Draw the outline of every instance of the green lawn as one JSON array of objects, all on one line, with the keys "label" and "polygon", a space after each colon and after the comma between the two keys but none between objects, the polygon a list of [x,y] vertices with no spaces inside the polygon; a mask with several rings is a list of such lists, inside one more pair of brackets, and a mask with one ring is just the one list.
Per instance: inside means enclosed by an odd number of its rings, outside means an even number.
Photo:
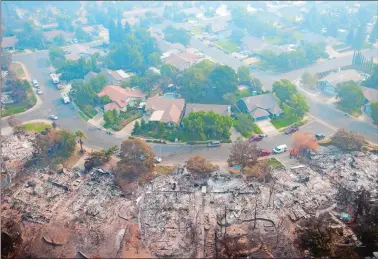
[{"label": "green lawn", "polygon": [[36,132],[40,132],[45,131],[46,128],[52,128],[52,125],[42,122],[37,122],[33,123],[28,123],[23,125],[24,130],[27,131]]},{"label": "green lawn", "polygon": [[303,38],[303,34],[301,32],[297,31],[296,30],[293,34],[293,37],[297,40],[302,40]]},{"label": "green lawn", "polygon": [[236,52],[238,47],[239,46],[235,43],[229,40],[219,40],[221,41],[217,41],[216,44],[217,45],[224,49],[225,50],[230,53]]},{"label": "green lawn", "polygon": [[24,111],[28,110],[28,105],[26,104],[16,104],[14,105],[7,105],[7,108],[3,109],[1,112],[1,117],[4,117],[20,113],[24,112]]},{"label": "green lawn", "polygon": [[285,105],[283,105],[283,107],[284,115],[281,117],[276,119],[272,119],[271,122],[276,129],[280,129],[291,125],[295,123],[300,122],[302,119],[302,117],[295,116],[292,112],[292,110],[289,106]]},{"label": "green lawn", "polygon": [[202,32],[201,27],[200,27],[196,26],[198,27],[193,27],[191,31],[196,35],[200,35]]},{"label": "green lawn", "polygon": [[272,44],[277,45],[281,42],[281,38],[277,37],[266,37],[265,40],[266,41]]},{"label": "green lawn", "polygon": [[341,44],[340,44],[332,46],[332,48],[336,51],[343,49],[349,46],[344,43]]},{"label": "green lawn", "polygon": [[252,136],[254,134],[262,134],[262,132],[260,128],[255,124],[253,120],[249,114],[242,113],[238,113],[237,115],[236,113],[236,120],[233,121],[233,125],[235,128],[243,137],[248,138]]},{"label": "green lawn", "polygon": [[274,169],[281,168],[283,168],[283,165],[275,158],[269,158],[268,160],[268,164]]},{"label": "green lawn", "polygon": [[86,121],[90,120],[89,119],[83,112],[78,110],[77,113]]},{"label": "green lawn", "polygon": [[276,129],[278,129],[289,126],[301,120],[303,118],[292,116],[289,117],[284,115],[284,116],[278,119],[272,119],[271,122]]},{"label": "green lawn", "polygon": [[340,105],[340,103],[337,103],[336,106],[336,108],[346,113],[347,113],[352,116],[358,118],[360,115],[361,117],[362,111],[361,113],[361,108],[347,108]]}]

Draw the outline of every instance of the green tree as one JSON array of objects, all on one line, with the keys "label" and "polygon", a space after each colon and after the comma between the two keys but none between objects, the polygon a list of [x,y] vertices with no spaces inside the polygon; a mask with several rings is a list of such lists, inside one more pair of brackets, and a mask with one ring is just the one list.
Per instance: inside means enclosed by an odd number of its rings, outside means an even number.
[{"label": "green tree", "polygon": [[158,52],[155,52],[151,53],[148,57],[148,64],[152,66],[159,66],[157,65],[161,64],[160,55]]},{"label": "green tree", "polygon": [[217,114],[212,111],[208,112],[201,111],[199,112],[191,112],[188,116],[184,118],[183,123],[183,130],[187,132],[191,135],[194,140],[219,139],[228,139],[230,135],[230,130],[232,126],[232,119],[228,116],[224,116]]},{"label": "green tree", "polygon": [[306,71],[302,74],[301,81],[301,82],[311,88],[314,88],[316,85],[317,81],[317,77],[313,74],[307,71]]},{"label": "green tree", "polygon": [[219,93],[220,97],[227,93],[231,92],[235,92],[237,88],[238,79],[234,69],[228,66],[218,66],[210,73],[209,78],[210,83],[212,87],[216,88],[216,91]]},{"label": "green tree", "polygon": [[371,116],[375,123],[376,124],[378,124],[378,102],[373,102],[375,103],[371,103],[370,106],[371,112]]},{"label": "green tree", "polygon": [[168,78],[173,82],[175,82],[179,71],[178,70],[177,68],[169,64],[163,64],[160,69],[161,75],[164,78]]},{"label": "green tree", "polygon": [[354,44],[355,38],[355,32],[354,28],[351,28],[349,31],[349,32],[346,38],[346,43],[352,46]]},{"label": "green tree", "polygon": [[169,42],[174,43],[179,43],[185,46],[189,45],[191,38],[191,37],[190,33],[183,29],[177,29],[171,26],[167,26],[164,30],[164,39]]},{"label": "green tree", "polygon": [[75,139],[75,135],[69,131],[65,130],[50,130],[46,135],[38,134],[36,138],[33,143],[34,151],[35,158],[43,165],[52,164],[58,164],[69,158],[73,153],[75,149],[76,143]]},{"label": "green tree", "polygon": [[340,100],[340,105],[343,107],[352,109],[355,108],[360,108],[364,103],[364,97],[363,93],[361,89],[356,83],[352,81],[348,81],[348,82],[338,85],[337,89],[337,96]]},{"label": "green tree", "polygon": [[16,44],[16,48],[21,49],[29,48],[32,49],[44,49],[45,47],[44,38],[43,34],[41,30],[37,29],[32,21],[29,21],[24,23],[24,27],[22,31],[16,34],[16,35],[19,40]]},{"label": "green tree", "polygon": [[99,74],[94,77],[90,79],[89,84],[95,93],[97,93],[101,92],[108,82],[107,83],[107,78],[106,76],[102,74]]},{"label": "green tree", "polygon": [[286,79],[282,79],[279,81],[277,81],[273,83],[273,92],[281,102],[285,102],[291,100],[292,97],[298,92],[295,85],[290,82],[290,81]]},{"label": "green tree", "polygon": [[230,105],[233,105],[237,103],[238,99],[239,98],[235,95],[237,94],[231,93],[226,93],[228,94],[224,94],[222,97],[225,102]]},{"label": "green tree", "polygon": [[303,117],[308,111],[309,113],[309,107],[304,96],[299,93],[298,93],[291,97],[290,104],[289,104],[292,109],[293,107],[293,114],[299,117]]},{"label": "green tree", "polygon": [[94,151],[90,153],[90,157],[86,158],[85,161],[84,165],[86,170],[88,171],[92,169],[93,167],[97,167],[105,164],[109,162],[111,158],[111,156],[117,152],[118,148],[117,146],[112,146],[112,147],[98,151]]},{"label": "green tree", "polygon": [[378,38],[378,21],[375,22],[369,37],[369,42],[373,44],[374,43],[375,43]]},{"label": "green tree", "polygon": [[66,60],[65,54],[63,50],[59,47],[55,46],[52,46],[49,50],[49,58],[51,62],[51,63],[54,67],[59,69],[59,68],[63,66]]},{"label": "green tree", "polygon": [[62,34],[60,34],[56,36],[53,38],[54,45],[55,43],[57,46],[61,46],[65,44],[66,43],[65,39]]},{"label": "green tree", "polygon": [[250,73],[250,69],[246,66],[240,66],[237,73],[239,80],[239,84],[250,84],[251,77]]},{"label": "green tree", "polygon": [[81,151],[82,153],[83,151],[83,150],[82,146],[84,142],[83,141],[86,137],[85,133],[81,130],[77,130],[75,133],[76,138],[78,138],[78,141],[80,145]]},{"label": "green tree", "polygon": [[354,41],[353,47],[358,50],[363,48],[365,42],[366,30],[366,24],[360,24],[360,26],[358,27],[356,35]]}]

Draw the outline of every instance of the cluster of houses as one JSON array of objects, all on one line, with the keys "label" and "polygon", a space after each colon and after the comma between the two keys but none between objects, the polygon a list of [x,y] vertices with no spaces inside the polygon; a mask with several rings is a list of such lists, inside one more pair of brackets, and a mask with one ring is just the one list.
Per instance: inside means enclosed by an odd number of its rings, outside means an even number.
[{"label": "cluster of houses", "polygon": [[[128,107],[136,107],[138,104],[138,108],[144,109],[151,122],[161,122],[168,125],[180,125],[182,118],[189,115],[192,112],[204,111],[207,112],[212,111],[223,116],[231,116],[231,106],[227,105],[206,104],[194,103],[186,103],[184,99],[180,98],[173,98],[169,95],[147,98],[147,94],[143,93],[140,89],[134,88],[128,88],[126,89],[116,85],[107,85],[98,95],[99,97],[108,96],[112,101],[104,106],[105,111],[114,110],[126,112]],[[242,98],[238,103],[239,109],[244,112],[249,113],[255,121],[267,120],[270,118],[275,118],[281,116],[283,113],[275,96],[269,93],[265,94]]]}]

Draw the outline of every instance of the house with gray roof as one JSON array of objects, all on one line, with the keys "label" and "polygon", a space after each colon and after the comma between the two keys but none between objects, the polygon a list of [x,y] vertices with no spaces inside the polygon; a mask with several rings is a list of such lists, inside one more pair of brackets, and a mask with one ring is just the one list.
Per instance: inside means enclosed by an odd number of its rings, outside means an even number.
[{"label": "house with gray roof", "polygon": [[255,121],[266,120],[270,118],[275,118],[279,117],[283,115],[283,111],[280,107],[276,97],[273,94],[269,93],[267,94],[257,95],[243,98],[239,100],[237,104],[239,108],[242,112],[249,113]]},{"label": "house with gray roof", "polygon": [[337,86],[344,83],[348,81],[360,82],[362,79],[361,75],[357,71],[352,69],[347,69],[349,70],[341,70],[337,72],[333,72],[329,74],[320,80],[318,81],[317,86],[322,92],[331,96],[336,96],[337,94]]}]

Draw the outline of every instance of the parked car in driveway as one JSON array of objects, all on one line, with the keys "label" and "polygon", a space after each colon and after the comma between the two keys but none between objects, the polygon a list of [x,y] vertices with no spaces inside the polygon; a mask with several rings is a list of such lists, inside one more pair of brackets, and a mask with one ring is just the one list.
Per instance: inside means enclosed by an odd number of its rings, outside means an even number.
[{"label": "parked car in driveway", "polygon": [[56,120],[59,118],[55,115],[49,115],[48,118],[52,120]]},{"label": "parked car in driveway", "polygon": [[287,151],[287,145],[283,144],[283,145],[276,146],[273,150],[274,155],[275,154],[279,154]]},{"label": "parked car in driveway", "polygon": [[321,140],[325,138],[325,135],[321,133],[319,133],[315,135],[316,140]]},{"label": "parked car in driveway", "polygon": [[287,128],[284,133],[286,134],[290,134],[295,132],[299,130],[299,128],[294,126],[290,126],[292,127]]},{"label": "parked car in driveway", "polygon": [[262,157],[270,155],[272,152],[268,150],[264,149],[260,149],[257,153],[258,157]]},{"label": "parked car in driveway", "polygon": [[251,137],[250,137],[249,141],[251,142],[256,141],[261,141],[264,137],[264,135],[260,134],[259,135],[255,135]]}]

